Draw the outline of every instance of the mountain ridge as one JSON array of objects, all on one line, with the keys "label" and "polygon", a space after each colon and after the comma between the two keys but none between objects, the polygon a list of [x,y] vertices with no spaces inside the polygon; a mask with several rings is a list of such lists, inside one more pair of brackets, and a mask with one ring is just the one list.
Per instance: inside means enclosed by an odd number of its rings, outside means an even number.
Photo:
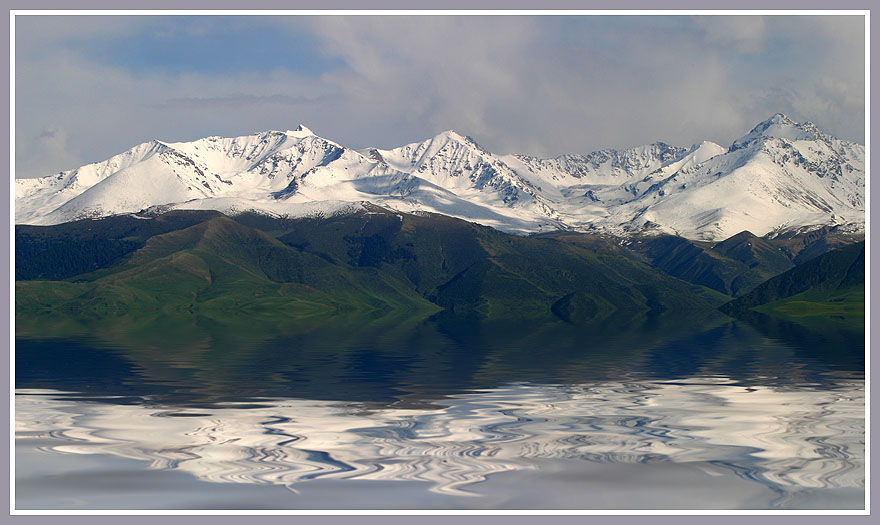
[{"label": "mountain ridge", "polygon": [[[663,274],[640,261],[613,242],[597,240],[591,245],[573,245],[548,238],[513,236],[488,227],[441,215],[426,216],[396,213],[377,208],[331,218],[283,219],[248,213],[231,218],[219,213],[177,211],[147,220],[121,216],[49,226],[17,226],[16,231],[16,312],[22,315],[53,315],[89,318],[133,314],[198,312],[224,316],[234,312],[262,312],[282,318],[345,312],[441,310],[484,317],[543,318],[556,317],[572,323],[593,322],[614,315],[710,309],[728,300],[729,296]],[[63,247],[82,244],[81,250],[55,249],[59,239]]]},{"label": "mountain ridge", "polygon": [[469,137],[448,129],[426,140],[389,149],[367,148],[357,151],[315,134],[303,125],[289,131],[267,131],[239,137],[207,137],[189,142],[147,141],[109,159],[38,179],[15,179],[15,224],[58,224],[78,219],[141,212],[152,209],[212,209],[229,214],[253,211],[276,216],[332,215],[362,208],[365,202],[401,212],[433,212],[472,221],[511,233],[526,234],[563,230],[608,232],[618,236],[645,234],[672,234],[696,240],[721,240],[746,229],[760,236],[775,231],[849,224],[857,231],[864,230],[865,182],[864,146],[830,137],[809,122],[801,124],[777,113],[726,148],[706,140],[686,148],[660,142],[619,150],[602,150],[583,155],[564,155],[549,159],[512,154],[494,155]]}]

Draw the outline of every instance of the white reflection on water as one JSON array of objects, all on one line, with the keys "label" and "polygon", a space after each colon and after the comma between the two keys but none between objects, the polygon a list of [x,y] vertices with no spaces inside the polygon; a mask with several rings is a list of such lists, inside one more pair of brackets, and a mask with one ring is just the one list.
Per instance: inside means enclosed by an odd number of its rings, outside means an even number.
[{"label": "white reflection on water", "polygon": [[733,474],[774,491],[778,507],[800,490],[820,488],[864,489],[864,382],[851,380],[832,389],[757,386],[745,387],[720,378],[677,381],[554,386],[519,384],[446,398],[433,409],[371,408],[361,405],[300,399],[266,400],[260,408],[229,407],[208,409],[108,404],[67,399],[53,391],[19,390],[16,397],[16,441],[33,441],[44,452],[67,454],[103,454],[148,461],[151,469],[177,469],[211,482],[285,485],[290,488],[315,479],[426,481],[435,493],[474,496],[473,485],[493,474],[537,468],[543,459],[563,459],[574,462],[690,464],[712,476]]}]

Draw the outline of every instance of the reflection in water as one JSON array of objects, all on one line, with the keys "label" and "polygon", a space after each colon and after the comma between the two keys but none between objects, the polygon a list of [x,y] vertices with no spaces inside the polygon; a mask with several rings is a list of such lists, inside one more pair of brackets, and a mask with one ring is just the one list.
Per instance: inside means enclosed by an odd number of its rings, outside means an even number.
[{"label": "reflection in water", "polygon": [[427,320],[387,320],[372,323],[344,318],[280,333],[276,331],[215,330],[196,324],[147,323],[136,330],[130,325],[96,324],[88,337],[42,327],[16,339],[16,388],[78,392],[100,398],[124,396],[126,402],[145,397],[164,404],[197,406],[244,401],[254,398],[299,398],[366,403],[423,405],[443,396],[489,389],[513,383],[564,384],[653,381],[700,376],[726,377],[747,384],[776,385],[826,385],[828,374],[864,376],[864,334],[847,337],[785,325],[763,323],[761,330],[710,311],[705,317],[625,319],[590,327],[573,326],[559,322],[527,323],[504,320],[491,321],[441,316]]},{"label": "reflection in water", "polygon": [[[18,390],[16,398],[16,442],[31,443],[44,452],[67,454],[100,454],[149,461],[151,468],[181,470],[207,482],[283,485],[293,490],[316,479],[424,481],[434,493],[477,497],[491,486],[495,474],[539,469],[545,460],[563,460],[571,467],[580,464],[689,464],[712,476],[737,476],[767,493],[763,506],[786,507],[813,488],[864,492],[864,382],[844,379],[832,388],[781,386],[745,386],[725,378],[704,377],[673,381],[608,382],[559,386],[516,384],[450,396],[425,409],[301,399],[264,399],[259,407],[230,405],[201,408],[96,403],[78,400],[56,391]],[[534,485],[519,490],[536,491]]]},{"label": "reflection in water", "polygon": [[864,504],[864,333],[841,333],[834,327],[807,328],[779,321],[741,322],[711,312],[702,317],[627,317],[585,327],[553,321],[528,323],[439,315],[426,319],[333,318],[280,326],[217,325],[200,318],[127,319],[89,324],[16,323],[16,501],[32,508],[156,508],[620,508],[861,508]]}]

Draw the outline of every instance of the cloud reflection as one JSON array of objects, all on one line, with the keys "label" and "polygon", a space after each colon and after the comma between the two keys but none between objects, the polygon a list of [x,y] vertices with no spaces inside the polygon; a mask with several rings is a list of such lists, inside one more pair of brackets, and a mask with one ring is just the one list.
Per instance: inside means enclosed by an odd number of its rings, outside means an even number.
[{"label": "cloud reflection", "polygon": [[19,443],[34,440],[43,452],[69,454],[105,454],[150,462],[149,468],[181,470],[208,482],[285,485],[295,491],[297,485],[317,479],[428,481],[431,492],[475,497],[474,485],[497,473],[540,468],[543,460],[634,464],[668,462],[693,465],[711,475],[735,475],[771,489],[781,502],[801,490],[823,488],[864,489],[864,382],[845,382],[834,389],[746,387],[723,379],[554,386],[518,384],[443,399],[437,408],[411,409],[300,399],[267,399],[260,407],[184,408],[141,405],[114,405],[73,399],[55,391],[18,390],[16,398],[16,438]]}]

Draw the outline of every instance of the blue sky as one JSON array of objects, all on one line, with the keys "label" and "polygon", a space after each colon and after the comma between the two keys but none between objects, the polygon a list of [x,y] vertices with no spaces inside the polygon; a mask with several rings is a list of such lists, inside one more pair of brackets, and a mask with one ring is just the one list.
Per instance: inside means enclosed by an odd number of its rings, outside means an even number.
[{"label": "blue sky", "polygon": [[44,175],[109,157],[145,140],[190,140],[209,135],[241,135],[269,129],[291,129],[302,122],[323,136],[352,147],[393,147],[451,129],[470,135],[491,151],[549,156],[662,141],[684,146],[706,139],[727,145],[777,110],[799,120],[810,120],[839,137],[864,142],[864,23],[862,17],[746,16],[639,16],[515,17],[427,16],[17,16],[15,24],[16,177]]},{"label": "blue sky", "polygon": [[96,35],[92,38],[71,42],[77,52],[105,65],[128,70],[133,74],[144,73],[166,73],[178,75],[191,71],[197,71],[209,75],[234,75],[242,73],[267,73],[279,68],[294,70],[301,74],[315,76],[344,67],[345,63],[339,57],[322,54],[319,41],[306,32],[292,30],[261,17],[195,16],[145,17],[143,27],[131,34]]}]

